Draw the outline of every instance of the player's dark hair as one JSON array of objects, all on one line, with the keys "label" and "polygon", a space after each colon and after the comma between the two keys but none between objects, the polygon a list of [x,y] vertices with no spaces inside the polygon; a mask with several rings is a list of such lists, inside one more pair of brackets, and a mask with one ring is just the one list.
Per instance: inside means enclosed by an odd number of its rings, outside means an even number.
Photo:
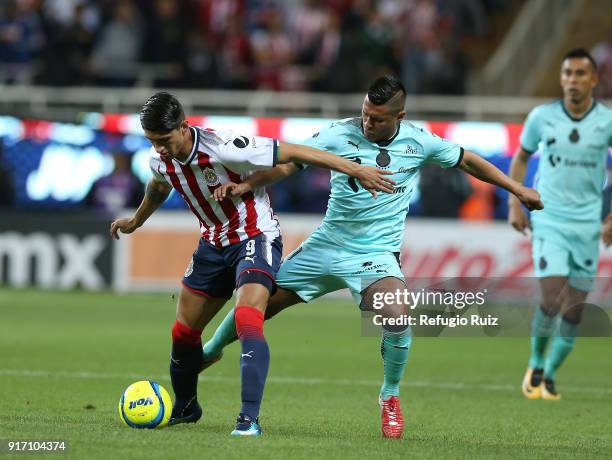
[{"label": "player's dark hair", "polygon": [[181,104],[174,96],[167,92],[158,92],[148,99],[140,111],[140,121],[143,129],[154,132],[167,132],[178,128],[185,119],[185,115]]},{"label": "player's dark hair", "polygon": [[369,102],[375,105],[382,105],[386,103],[398,93],[400,90],[405,97],[406,91],[404,86],[398,78],[392,75],[386,75],[376,79],[369,88],[367,94]]},{"label": "player's dark hair", "polygon": [[590,53],[586,49],[582,48],[575,48],[566,53],[563,59],[564,62],[566,59],[575,58],[587,58],[591,64],[594,71],[597,72],[597,64]]}]

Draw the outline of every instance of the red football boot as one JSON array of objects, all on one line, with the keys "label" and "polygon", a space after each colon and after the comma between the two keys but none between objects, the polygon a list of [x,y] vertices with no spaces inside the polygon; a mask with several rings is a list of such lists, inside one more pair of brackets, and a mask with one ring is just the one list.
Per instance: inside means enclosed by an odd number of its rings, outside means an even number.
[{"label": "red football boot", "polygon": [[392,396],[385,400],[379,397],[379,404],[381,409],[382,429],[383,437],[388,438],[401,438],[404,427],[404,421],[400,405],[400,401],[398,396]]}]

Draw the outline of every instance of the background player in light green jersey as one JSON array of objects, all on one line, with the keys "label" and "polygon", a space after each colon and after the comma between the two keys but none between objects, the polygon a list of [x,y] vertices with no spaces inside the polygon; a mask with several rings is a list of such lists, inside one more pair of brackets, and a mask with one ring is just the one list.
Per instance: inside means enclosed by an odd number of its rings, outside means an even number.
[{"label": "background player in light green jersey", "polygon": [[[541,152],[535,184],[547,208],[531,217],[532,239],[532,252],[535,272],[541,287],[541,304],[536,310],[532,324],[531,355],[521,390],[527,398],[557,400],[561,397],[555,388],[555,373],[574,346],[585,300],[593,285],[598,263],[599,239],[602,229],[601,219],[602,197],[609,151],[612,141],[612,111],[593,99],[592,92],[598,81],[595,61],[585,49],[576,49],[569,52],[562,61],[560,80],[564,99],[534,108],[527,117],[520,140],[520,146],[511,164],[510,177],[523,183],[529,157],[536,151]],[[530,226],[528,218],[518,201],[511,195],[509,203],[509,221],[516,230],[525,233]],[[602,238],[607,246],[612,242],[612,213],[604,221]],[[550,340],[550,348],[546,357],[544,353]]]},{"label": "background player in light green jersey", "polygon": [[[399,253],[403,237],[404,223],[410,199],[417,184],[418,170],[426,162],[436,163],[445,168],[457,167],[480,179],[500,186],[511,192],[530,209],[542,209],[538,193],[509,178],[481,157],[404,120],[405,89],[395,77],[388,76],[377,79],[370,88],[364,100],[361,117],[337,121],[314,135],[307,144],[366,165],[374,166],[394,172],[391,178],[396,182],[394,193],[381,193],[375,199],[355,181],[343,174],[332,173],[330,198],[326,215],[322,224],[303,244],[284,260],[276,280],[278,288],[267,309],[267,318],[292,305],[309,301],[330,292],[348,287],[362,309],[371,309],[375,292],[394,292],[405,289],[404,277],[399,265]],[[399,385],[406,363],[411,342],[410,329],[406,325],[396,328],[384,328],[381,347],[384,364],[384,380],[380,393],[383,436],[400,437],[403,431],[403,418],[399,403]],[[267,174],[256,173],[240,184],[229,184],[214,191],[217,199],[223,199],[226,193],[237,195],[284,178],[299,169],[296,164],[274,168]],[[205,366],[219,357],[223,347],[237,337],[231,311],[208,343],[204,345]],[[407,304],[389,304],[380,311],[385,318],[396,318],[407,313]]]}]

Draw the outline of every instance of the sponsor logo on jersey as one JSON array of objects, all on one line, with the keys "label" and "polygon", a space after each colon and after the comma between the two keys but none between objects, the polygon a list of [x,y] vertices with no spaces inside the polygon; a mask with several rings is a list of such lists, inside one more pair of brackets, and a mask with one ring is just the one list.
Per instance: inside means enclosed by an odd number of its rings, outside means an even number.
[{"label": "sponsor logo on jersey", "polygon": [[249,139],[245,136],[239,136],[233,140],[233,144],[238,148],[244,148],[248,146],[249,144]]},{"label": "sponsor logo on jersey", "polygon": [[210,168],[205,168],[203,171],[204,178],[207,184],[207,185],[212,186],[218,185],[220,182],[219,178],[214,170]]},{"label": "sponsor logo on jersey", "polygon": [[405,154],[411,156],[416,156],[418,155],[418,151],[415,147],[411,145],[407,145],[406,147]]}]

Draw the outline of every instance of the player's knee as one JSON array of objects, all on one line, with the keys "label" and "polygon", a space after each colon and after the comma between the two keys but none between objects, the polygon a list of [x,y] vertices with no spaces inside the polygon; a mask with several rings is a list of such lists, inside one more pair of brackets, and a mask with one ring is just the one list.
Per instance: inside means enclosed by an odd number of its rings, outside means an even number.
[{"label": "player's knee", "polygon": [[562,307],[562,301],[561,296],[557,295],[556,296],[550,295],[548,296],[544,295],[542,300],[541,307],[544,312],[549,316],[553,316],[559,313]]},{"label": "player's knee", "polygon": [[563,315],[563,319],[569,323],[576,325],[580,323],[582,318],[582,313],[584,308],[584,304],[577,304],[570,307]]},{"label": "player's knee", "polygon": [[264,286],[258,283],[248,283],[243,285],[238,289],[236,297],[236,305],[239,306],[244,305],[254,307],[262,311],[266,309],[270,296],[268,289]]},{"label": "player's knee", "polygon": [[263,310],[267,305],[270,297],[275,291],[276,287],[272,276],[267,273],[257,270],[244,270],[238,277],[237,286],[237,300],[239,305],[243,304],[255,306]]},{"label": "player's knee", "polygon": [[378,280],[369,285],[361,294],[362,298],[360,309],[364,311],[370,311],[375,310],[385,317],[391,317],[395,318],[406,314],[409,306],[403,302],[402,292],[406,289],[404,282],[398,278],[389,276]]},{"label": "player's knee", "polygon": [[383,339],[390,339],[394,345],[400,346],[405,348],[410,346],[412,342],[412,330],[409,326],[404,324],[395,326],[383,325],[382,330]]},{"label": "player's knee", "polygon": [[246,339],[263,339],[263,328],[264,316],[263,312],[252,306],[237,306],[234,312],[234,317],[236,325],[236,331],[238,336],[241,340]]}]

